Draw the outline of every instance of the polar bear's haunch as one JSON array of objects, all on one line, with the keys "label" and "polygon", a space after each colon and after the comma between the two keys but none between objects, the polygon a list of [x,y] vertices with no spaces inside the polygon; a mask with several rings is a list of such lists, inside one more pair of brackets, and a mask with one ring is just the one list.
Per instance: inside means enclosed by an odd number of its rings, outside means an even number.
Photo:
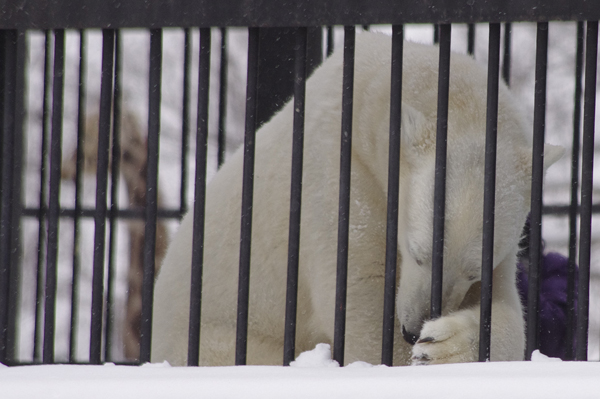
[{"label": "polar bear's haunch", "polygon": [[[404,56],[398,250],[399,276],[394,360],[396,364],[476,361],[479,329],[479,288],[482,236],[484,150],[485,138],[486,71],[466,56],[452,54],[448,123],[448,150],[443,295],[443,317],[428,321],[430,290],[438,51],[435,47],[405,43]],[[359,360],[375,363],[380,362],[385,248],[391,38],[376,34],[360,34],[356,41],[351,194],[345,360],[349,362]],[[301,353],[321,342],[332,343],[333,331],[336,263],[342,83],[342,56],[339,52],[326,61],[307,82],[296,352]],[[283,357],[293,107],[290,103],[257,133],[250,286],[248,364],[281,364]],[[515,283],[517,243],[529,207],[531,151],[527,127],[513,98],[503,85],[499,94],[493,308],[491,360],[517,360],[523,357],[524,335],[522,313]],[[227,365],[234,364],[239,254],[239,236],[243,152],[237,151],[208,185],[200,344],[200,363],[206,365]],[[186,216],[170,247],[156,284],[154,311],[152,360],[184,365],[187,358],[192,222],[192,214]],[[546,168],[561,156],[562,149],[547,145],[545,151]],[[402,331],[423,338],[413,348],[402,339]]]}]

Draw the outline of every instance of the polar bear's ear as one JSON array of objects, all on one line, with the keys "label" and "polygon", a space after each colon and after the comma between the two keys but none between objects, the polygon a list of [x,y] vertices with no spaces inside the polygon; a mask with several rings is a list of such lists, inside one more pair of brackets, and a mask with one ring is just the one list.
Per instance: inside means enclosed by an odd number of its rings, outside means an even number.
[{"label": "polar bear's ear", "polygon": [[410,105],[403,103],[401,113],[401,136],[402,144],[411,146],[419,150],[424,151],[430,146],[434,144],[434,137],[431,133],[431,130],[427,128],[427,123],[425,116]]},{"label": "polar bear's ear", "polygon": [[558,146],[549,144],[545,144],[544,149],[544,172],[553,164],[561,158],[565,154],[565,150],[562,146]]}]

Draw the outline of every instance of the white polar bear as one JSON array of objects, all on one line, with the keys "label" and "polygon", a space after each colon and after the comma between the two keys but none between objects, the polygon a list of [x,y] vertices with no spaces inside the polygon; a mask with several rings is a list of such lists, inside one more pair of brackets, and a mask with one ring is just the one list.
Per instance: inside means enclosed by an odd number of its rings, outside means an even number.
[{"label": "white polar bear", "polygon": [[[479,325],[479,288],[482,236],[483,183],[486,101],[486,71],[467,56],[452,54],[449,105],[445,248],[444,252],[443,317],[427,322],[429,315],[438,52],[436,47],[405,43],[404,60],[398,251],[399,274],[394,364],[443,363],[477,360]],[[345,361],[380,362],[382,329],[388,156],[391,39],[385,35],[364,33],[357,35],[354,98],[352,166]],[[308,79],[305,132],[296,354],[312,349],[317,343],[333,343],[337,236],[342,84],[342,53],[335,53]],[[256,148],[247,364],[282,364],[286,288],[293,106],[289,104],[257,133]],[[515,284],[517,242],[529,207],[531,151],[527,127],[515,102],[504,85],[500,86],[499,103],[493,308],[491,360],[520,360],[524,353],[524,332],[522,312]],[[203,365],[230,365],[234,363],[238,278],[243,150],[238,150],[208,185],[199,361]],[[173,365],[185,365],[187,357],[193,217],[187,214],[169,249],[156,284],[153,322],[152,361],[168,360]],[[546,167],[562,156],[562,149],[547,145],[545,151]],[[401,331],[428,339],[412,347],[402,339]]]}]

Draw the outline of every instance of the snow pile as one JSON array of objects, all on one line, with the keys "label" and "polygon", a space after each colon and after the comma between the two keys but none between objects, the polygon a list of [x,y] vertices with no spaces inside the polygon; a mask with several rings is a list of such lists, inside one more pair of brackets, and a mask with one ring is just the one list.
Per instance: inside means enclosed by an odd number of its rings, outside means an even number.
[{"label": "snow pile", "polygon": [[543,354],[538,350],[536,350],[532,352],[531,361],[536,362],[562,362],[562,360],[563,359],[550,357]]},{"label": "snow pile", "polygon": [[226,398],[278,398],[347,399],[372,397],[385,398],[489,398],[542,398],[547,399],[571,397],[584,398],[597,398],[600,362],[490,362],[418,367],[374,367],[370,368],[330,367],[235,366],[231,367],[169,367],[87,366],[58,365],[48,366],[0,367],[1,397],[5,399],[34,399],[45,397],[72,399],[84,397],[88,399],[173,398],[185,397]]},{"label": "snow pile", "polygon": [[320,343],[316,345],[315,349],[301,353],[296,360],[291,362],[290,365],[292,367],[307,368],[314,367],[339,367],[339,363],[331,358],[331,352],[329,344]]}]

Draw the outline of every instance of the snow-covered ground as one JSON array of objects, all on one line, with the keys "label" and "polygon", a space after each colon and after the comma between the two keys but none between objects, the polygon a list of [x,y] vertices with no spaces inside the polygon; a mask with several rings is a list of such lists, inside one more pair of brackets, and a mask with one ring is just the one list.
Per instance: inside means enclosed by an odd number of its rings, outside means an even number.
[{"label": "snow-covered ground", "polygon": [[[85,383],[98,384],[99,389],[88,388],[86,396],[100,391],[147,392],[148,398],[161,392],[157,387],[158,381],[180,383],[183,388],[202,392],[203,386],[216,387],[225,375],[236,379],[236,384],[224,384],[223,389],[237,389],[238,384],[246,394],[253,386],[274,394],[277,390],[266,383],[273,376],[289,381],[293,389],[282,390],[288,396],[311,389],[318,393],[319,382],[330,378],[337,383],[321,382],[348,393],[371,392],[362,390],[360,381],[380,382],[390,394],[410,385],[432,395],[437,388],[447,396],[451,389],[444,388],[445,384],[427,384],[424,378],[437,378],[447,381],[459,375],[462,382],[478,377],[473,395],[479,392],[504,393],[513,388],[507,381],[518,380],[524,392],[537,386],[538,392],[560,393],[560,381],[583,380],[597,367],[571,364],[549,365],[512,363],[493,365],[466,365],[447,367],[409,369],[313,370],[306,371],[277,368],[254,368],[203,370],[184,370],[147,368],[89,367],[73,369],[69,367],[35,367],[0,371],[1,390],[37,379],[59,385],[64,382],[52,381],[58,376],[76,373]],[[183,31],[168,28],[164,33],[161,131],[159,184],[167,208],[178,207],[181,122],[181,97],[183,50]],[[575,49],[575,23],[551,23],[548,77],[547,142],[564,146],[570,155]],[[43,33],[33,32],[29,35],[28,110],[26,148],[25,203],[31,207],[38,207],[43,57]],[[147,119],[147,84],[149,36],[145,30],[123,31],[124,66],[123,83],[124,106],[136,115],[143,126]],[[23,282],[20,307],[18,356],[21,361],[32,361],[35,305],[35,274],[37,255],[38,222],[30,219],[23,222]],[[243,129],[247,33],[242,29],[231,29],[229,35],[230,57],[227,130],[228,136],[228,154],[241,144]],[[535,43],[536,24],[513,24],[513,41],[511,86],[521,100],[523,108],[531,115],[533,110]],[[72,263],[72,223],[65,218],[60,225],[59,251],[56,356],[59,361],[67,360]],[[88,358],[93,237],[93,220],[82,221],[81,268],[76,359],[86,362]],[[74,150],[76,129],[78,34],[68,31],[66,45],[65,100],[63,153],[66,157]],[[119,343],[126,289],[128,241],[126,223],[119,222],[118,234],[115,300],[116,304],[113,361],[124,360]],[[594,226],[592,263],[590,359],[599,359],[598,340],[600,334],[600,241],[597,222]],[[89,113],[97,111],[100,85],[101,34],[98,30],[87,33],[88,47],[87,109]],[[209,156],[209,179],[216,171],[216,141],[219,40],[218,30],[213,30]],[[569,161],[568,156],[552,167],[548,173],[544,200],[546,204],[564,204],[568,203]],[[547,249],[567,254],[567,218],[544,217],[543,234]],[[487,26],[478,24],[475,58],[485,65],[487,61]],[[432,43],[432,26],[407,26],[406,35],[409,40]],[[453,29],[453,51],[466,53],[466,25],[455,25]],[[63,182],[61,189],[61,205],[72,207],[74,191],[72,182]],[[94,177],[85,178],[84,203],[93,207],[95,196]],[[198,36],[196,31],[193,38],[192,53],[192,88],[197,82]],[[189,159],[188,202],[193,200],[194,156]],[[192,89],[190,110],[194,116],[196,107],[196,90]],[[120,186],[121,206],[127,206],[126,191]],[[190,155],[195,153],[193,128],[190,140]],[[534,377],[531,383],[522,382],[522,373]],[[343,33],[337,29],[336,40],[339,49]],[[43,384],[28,384],[27,389],[42,389]],[[86,385],[73,382],[72,393]],[[495,381],[490,375],[498,372],[503,377]],[[385,27],[372,27],[377,30],[390,31]],[[195,127],[195,116],[190,124]]]},{"label": "snow-covered ground", "polygon": [[0,383],[3,399],[29,399],[47,397],[64,399],[95,398],[128,399],[133,397],[146,399],[195,397],[216,398],[304,398],[321,399],[342,398],[346,399],[361,398],[469,398],[478,399],[533,398],[556,399],[572,398],[598,398],[598,378],[600,362],[555,362],[539,354],[530,362],[511,362],[458,364],[421,367],[396,367],[374,366],[364,363],[354,363],[343,368],[337,367],[322,351],[304,360],[298,359],[295,367],[259,366],[215,367],[170,367],[166,364],[149,364],[139,367],[106,365],[102,366],[82,366],[64,365],[0,368]]}]

